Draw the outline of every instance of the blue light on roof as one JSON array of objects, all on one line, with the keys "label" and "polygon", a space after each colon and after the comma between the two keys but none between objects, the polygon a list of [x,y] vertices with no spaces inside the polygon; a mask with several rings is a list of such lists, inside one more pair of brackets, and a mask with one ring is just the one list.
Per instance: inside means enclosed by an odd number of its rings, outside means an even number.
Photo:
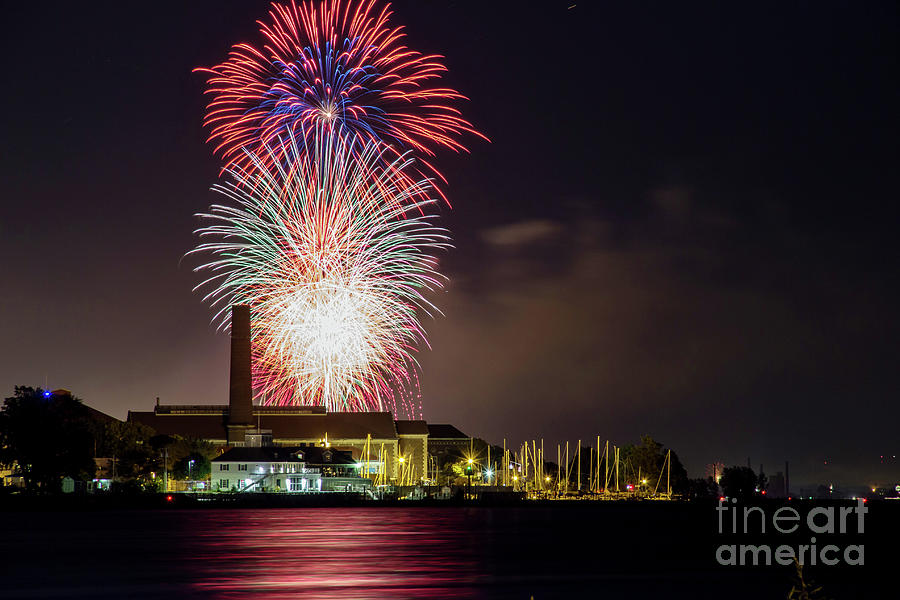
[{"label": "blue light on roof", "polygon": [[43,395],[45,398],[49,398],[51,396],[51,392],[49,391],[45,391],[44,390]]}]

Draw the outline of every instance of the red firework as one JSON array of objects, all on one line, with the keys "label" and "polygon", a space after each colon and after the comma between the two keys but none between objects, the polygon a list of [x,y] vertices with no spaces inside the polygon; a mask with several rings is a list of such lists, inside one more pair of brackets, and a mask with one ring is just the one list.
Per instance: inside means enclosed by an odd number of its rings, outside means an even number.
[{"label": "red firework", "polygon": [[[357,138],[363,147],[370,140],[390,146],[397,154],[410,149],[420,156],[433,156],[435,148],[442,147],[456,151],[467,150],[458,140],[465,132],[481,136],[449,103],[465,99],[457,90],[434,86],[446,69],[437,55],[423,55],[404,46],[402,28],[390,25],[390,4],[378,11],[375,0],[350,1],[326,0],[320,3],[310,2],[283,4],[272,3],[268,21],[258,22],[265,41],[261,50],[247,44],[234,45],[227,60],[216,67],[197,69],[209,74],[207,93],[211,95],[204,124],[211,129],[209,139],[217,144],[215,150],[225,160],[225,168],[254,169],[250,155],[271,156],[267,149],[277,148],[290,130],[299,141],[309,141],[321,125],[338,131],[343,135]],[[441,176],[427,161],[428,169]]]}]

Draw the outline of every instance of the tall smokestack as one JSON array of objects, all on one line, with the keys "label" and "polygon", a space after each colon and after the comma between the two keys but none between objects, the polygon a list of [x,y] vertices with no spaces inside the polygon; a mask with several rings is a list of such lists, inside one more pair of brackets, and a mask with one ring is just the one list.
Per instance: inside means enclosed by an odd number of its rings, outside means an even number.
[{"label": "tall smokestack", "polygon": [[232,305],[231,333],[230,395],[229,400],[228,435],[228,442],[244,442],[244,431],[253,425],[252,390],[251,350],[251,326],[250,307],[246,305]]}]

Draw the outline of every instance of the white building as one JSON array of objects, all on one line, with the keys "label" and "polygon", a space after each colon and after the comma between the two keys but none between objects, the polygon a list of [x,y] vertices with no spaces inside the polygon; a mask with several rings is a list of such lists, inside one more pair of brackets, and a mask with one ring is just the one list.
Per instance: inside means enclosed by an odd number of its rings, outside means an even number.
[{"label": "white building", "polygon": [[360,464],[353,460],[350,452],[315,446],[287,447],[264,446],[260,447],[234,447],[211,461],[212,491],[231,492],[305,493],[312,492],[361,492],[371,488],[371,480],[359,476]]}]

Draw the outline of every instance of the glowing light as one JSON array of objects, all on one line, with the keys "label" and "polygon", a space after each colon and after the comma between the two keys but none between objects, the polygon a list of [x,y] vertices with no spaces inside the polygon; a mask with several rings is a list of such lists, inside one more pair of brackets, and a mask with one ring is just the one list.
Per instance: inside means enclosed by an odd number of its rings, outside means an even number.
[{"label": "glowing light", "polygon": [[44,390],[43,395],[45,398],[49,398],[52,395],[50,391],[45,391]]},{"label": "glowing light", "polygon": [[291,135],[278,150],[268,153],[268,164],[255,157],[256,172],[231,171],[232,182],[212,188],[235,202],[237,206],[215,205],[202,217],[213,222],[197,231],[202,241],[194,251],[213,257],[197,269],[211,274],[200,286],[214,287],[204,299],[220,309],[217,318],[227,328],[228,305],[251,304],[254,312],[254,388],[264,405],[322,405],[331,411],[396,410],[412,414],[412,399],[417,396],[417,365],[412,355],[418,343],[425,343],[419,315],[438,311],[423,295],[442,286],[433,252],[449,247],[447,232],[432,225],[426,212],[436,201],[410,200],[429,188],[427,182],[412,184],[402,174],[410,161],[398,158],[389,168],[380,168],[385,151],[372,142],[355,152],[355,143],[320,129],[311,148],[298,146],[298,138]]},{"label": "glowing light", "polygon": [[405,458],[401,456],[400,458],[399,456],[399,463],[401,463],[401,464],[405,462]]}]

